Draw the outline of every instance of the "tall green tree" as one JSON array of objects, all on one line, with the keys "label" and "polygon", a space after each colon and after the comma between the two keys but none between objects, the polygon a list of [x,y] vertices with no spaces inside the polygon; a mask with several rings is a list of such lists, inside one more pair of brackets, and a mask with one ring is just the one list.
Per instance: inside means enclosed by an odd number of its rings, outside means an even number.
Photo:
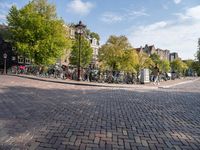
[{"label": "tall green tree", "polygon": [[[90,45],[90,42],[84,38],[82,36],[81,40],[80,55],[80,63],[81,67],[88,67],[88,66],[91,62],[92,58],[93,50]],[[79,43],[80,45],[78,38],[76,38],[72,47],[72,49],[70,57],[70,63],[71,65],[75,65],[78,66],[79,60]]]},{"label": "tall green tree", "polygon": [[198,40],[198,45],[197,56],[196,56],[199,63],[200,63],[200,37]]},{"label": "tall green tree", "polygon": [[152,70],[156,65],[162,73],[167,72],[171,71],[170,70],[170,62],[167,60],[161,60],[160,56],[157,54],[155,53],[150,56],[150,57],[153,62],[153,66],[150,67]]},{"label": "tall green tree", "polygon": [[55,6],[53,4],[49,4],[46,0],[32,0],[26,5],[22,8],[18,10],[16,6],[12,6],[7,17],[8,25],[10,30],[12,34],[12,40],[17,48],[19,54],[25,55],[33,60],[37,64],[42,65],[46,65],[55,63],[56,59],[62,56],[65,50],[69,49],[71,44],[69,43],[71,42],[69,38],[67,38],[67,32],[64,26],[64,22],[60,19],[57,18]]},{"label": "tall green tree", "polygon": [[160,64],[158,64],[159,68],[162,73],[166,72],[166,73],[170,71],[170,62],[167,60],[160,60]]},{"label": "tall green tree", "polygon": [[158,54],[154,53],[150,55],[150,57],[154,63],[154,65],[159,65],[161,61],[160,56]]},{"label": "tall green tree", "polygon": [[139,78],[139,76],[141,69],[148,68],[153,68],[151,67],[155,64],[154,63],[150,57],[145,53],[144,52],[140,52],[139,54],[138,52],[138,63],[136,64],[137,78],[138,80]]},{"label": "tall green tree", "polygon": [[95,32],[93,32],[88,29],[86,29],[85,32],[86,37],[89,38],[95,38],[96,39],[98,44],[99,44],[100,38],[99,34]]},{"label": "tall green tree", "polygon": [[124,36],[117,36],[111,35],[113,36],[110,36],[106,43],[99,49],[99,60],[104,69],[115,70],[120,70],[122,65],[122,61],[124,61],[123,56],[127,56],[124,54],[126,50],[128,50],[133,49],[128,41],[128,39]]},{"label": "tall green tree", "polygon": [[200,63],[198,61],[194,61],[192,64],[192,68],[195,73],[197,73],[198,76],[200,76]]},{"label": "tall green tree", "polygon": [[139,63],[139,61],[137,53],[135,49],[127,49],[129,50],[125,50],[123,55],[122,57],[120,70],[127,72],[135,73],[137,72],[136,68],[138,63]]},{"label": "tall green tree", "polygon": [[188,68],[187,64],[185,63],[180,59],[177,59],[171,62],[171,64],[172,71],[173,71],[177,73],[184,73]]},{"label": "tall green tree", "polygon": [[140,70],[145,68],[149,68],[154,65],[153,61],[151,59],[146,53],[142,52],[140,52],[139,54],[138,52],[138,57],[139,63],[137,65],[137,70],[140,71]]},{"label": "tall green tree", "polygon": [[90,36],[91,38],[95,38],[97,41],[97,42],[99,46],[100,37],[98,33],[92,32],[91,31]]}]

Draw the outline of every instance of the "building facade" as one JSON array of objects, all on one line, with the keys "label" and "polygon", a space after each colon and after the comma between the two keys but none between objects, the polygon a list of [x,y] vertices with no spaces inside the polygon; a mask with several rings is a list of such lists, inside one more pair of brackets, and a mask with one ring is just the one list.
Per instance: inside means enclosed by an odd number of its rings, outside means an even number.
[{"label": "building facade", "polygon": [[170,51],[168,50],[163,50],[159,48],[157,48],[156,51],[158,55],[159,55],[161,60],[169,60]]},{"label": "building facade", "polygon": [[143,52],[147,54],[149,56],[155,53],[155,54],[159,55],[161,60],[167,60],[171,62],[172,60],[173,62],[173,60],[178,58],[178,53],[170,53],[170,50],[165,50],[158,48],[156,49],[154,45],[148,46],[147,44],[143,47],[141,46],[140,48],[136,48],[136,51],[139,53]]},{"label": "building facade", "polygon": [[178,53],[174,52],[172,53],[170,53],[169,58],[170,63],[171,62],[179,58],[178,55]]},{"label": "building facade", "polygon": [[[90,44],[92,49],[93,49],[92,58],[90,66],[93,68],[99,67],[98,66],[98,54],[100,46],[99,45],[99,41],[95,38],[93,38],[87,37],[87,39]],[[69,63],[70,51],[72,50],[65,50],[65,52],[63,56],[57,60],[57,64],[58,63],[62,65],[67,65],[65,66],[69,65],[70,61]],[[75,40],[75,36],[76,32],[74,26],[66,25],[65,24],[66,32],[67,30],[66,37],[72,39],[70,40]]]},{"label": "building facade", "polygon": [[143,49],[143,52],[147,53],[148,55],[149,56],[155,53],[156,53],[156,49],[154,45],[148,46],[147,43]]},{"label": "building facade", "polygon": [[26,58],[25,56],[19,55],[18,55],[15,46],[14,48],[10,42],[3,41],[5,40],[0,36],[0,70],[1,70],[0,72],[2,72],[3,68],[4,68],[5,62],[4,54],[7,54],[6,63],[6,69],[8,69],[12,67],[13,66],[26,65],[30,65],[31,63],[30,59]]},{"label": "building facade", "polygon": [[90,41],[91,46],[93,50],[93,54],[92,58],[91,63],[92,68],[97,68],[98,66],[98,57],[99,49],[100,47],[98,42],[96,38],[91,38]]}]

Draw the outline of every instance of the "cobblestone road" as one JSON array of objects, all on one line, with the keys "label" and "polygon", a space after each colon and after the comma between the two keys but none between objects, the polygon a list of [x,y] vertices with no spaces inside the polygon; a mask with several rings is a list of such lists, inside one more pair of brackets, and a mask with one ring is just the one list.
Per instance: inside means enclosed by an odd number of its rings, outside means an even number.
[{"label": "cobblestone road", "polygon": [[74,150],[78,149],[85,150],[112,149],[116,150],[129,149],[139,150],[148,149],[154,150],[181,149],[185,150],[200,149],[200,80],[186,84],[179,85],[169,89],[122,89],[79,86],[45,82],[9,76],[0,76],[0,149],[21,149],[54,150],[59,149]]}]

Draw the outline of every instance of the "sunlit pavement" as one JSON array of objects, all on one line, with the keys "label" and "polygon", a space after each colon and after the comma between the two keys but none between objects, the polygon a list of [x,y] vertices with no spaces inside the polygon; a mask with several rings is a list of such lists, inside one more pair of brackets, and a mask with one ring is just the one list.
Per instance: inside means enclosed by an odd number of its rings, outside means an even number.
[{"label": "sunlit pavement", "polygon": [[85,149],[89,150],[94,149],[114,149],[118,150],[125,149],[185,149],[200,149],[200,80],[196,80],[182,84],[178,84],[165,89],[160,88],[156,89],[152,88],[119,88],[109,87],[87,86],[41,81],[13,76],[0,76],[0,149],[68,149]]}]

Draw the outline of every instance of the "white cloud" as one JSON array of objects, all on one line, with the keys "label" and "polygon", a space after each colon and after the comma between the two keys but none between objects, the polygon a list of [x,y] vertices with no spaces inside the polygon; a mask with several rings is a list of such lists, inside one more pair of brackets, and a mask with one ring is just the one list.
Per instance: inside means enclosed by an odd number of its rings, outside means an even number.
[{"label": "white cloud", "polygon": [[198,6],[191,8],[187,10],[185,15],[186,17],[195,19],[200,20],[200,5],[199,4]]},{"label": "white cloud", "polygon": [[146,13],[145,9],[142,9],[137,11],[129,9],[127,9],[125,15],[127,18],[130,17],[134,18],[142,16],[150,16]]},{"label": "white cloud", "polygon": [[[184,59],[193,58],[194,58],[194,55],[197,50],[197,40],[200,36],[200,29],[199,31],[200,23],[200,18],[197,14],[199,10],[200,6],[195,6],[197,7],[190,8],[185,11],[186,12],[180,15],[184,16],[188,18],[186,19],[179,18],[176,19],[178,20],[170,20],[166,21],[156,22],[152,24],[144,26],[140,26],[131,31],[131,32],[128,36],[132,44],[136,47],[143,46],[146,44],[155,44],[155,46],[163,49],[167,49],[171,50],[171,52],[175,51],[179,53],[180,57]],[[188,21],[187,19],[191,19]]]},{"label": "white cloud", "polygon": [[70,12],[80,15],[88,15],[93,7],[94,7],[94,4],[90,2],[84,2],[81,0],[72,0],[67,6],[67,11]]},{"label": "white cloud", "polygon": [[159,22],[157,22],[146,27],[145,30],[146,31],[152,30],[156,30],[156,29],[160,28],[160,29],[165,27],[169,24],[167,22],[163,21]]},{"label": "white cloud", "polygon": [[109,24],[114,23],[121,22],[121,21],[134,19],[141,16],[149,16],[145,11],[145,9],[140,9],[142,10],[136,11],[134,9],[134,11],[130,9],[125,9],[124,12],[119,13],[121,14],[114,12],[106,12],[102,14],[101,19],[104,22]]},{"label": "white cloud", "polygon": [[107,12],[103,14],[101,18],[102,21],[108,23],[109,24],[119,22],[123,20],[123,17],[120,15],[115,14],[111,12]]},{"label": "white cloud", "polygon": [[187,9],[185,13],[177,13],[174,15],[178,16],[181,20],[200,20],[200,14],[199,16],[200,12],[200,5],[197,5],[197,6]]},{"label": "white cloud", "polygon": [[181,3],[182,0],[174,0],[174,3],[177,4]]}]

